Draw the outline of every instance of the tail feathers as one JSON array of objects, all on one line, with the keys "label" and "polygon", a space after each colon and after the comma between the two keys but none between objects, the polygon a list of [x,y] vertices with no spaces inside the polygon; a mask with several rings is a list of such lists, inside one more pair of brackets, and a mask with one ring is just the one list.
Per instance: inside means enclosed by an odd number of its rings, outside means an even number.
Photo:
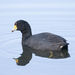
[{"label": "tail feathers", "polygon": [[69,43],[65,43],[65,44],[60,45],[60,48],[63,49],[68,49],[68,47]]}]

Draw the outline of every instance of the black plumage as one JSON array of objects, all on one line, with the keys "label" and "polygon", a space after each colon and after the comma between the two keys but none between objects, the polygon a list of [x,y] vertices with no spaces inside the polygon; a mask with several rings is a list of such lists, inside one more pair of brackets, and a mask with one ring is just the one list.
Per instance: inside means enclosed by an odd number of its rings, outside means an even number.
[{"label": "black plumage", "polygon": [[22,35],[22,44],[37,50],[62,50],[63,48],[67,49],[68,48],[68,44],[64,38],[60,36],[50,33],[43,33],[32,35],[31,28],[29,24],[27,24],[29,23],[23,20],[17,20],[19,21],[15,22],[15,26],[16,26],[12,31],[12,32],[16,30],[17,30],[21,31]]}]

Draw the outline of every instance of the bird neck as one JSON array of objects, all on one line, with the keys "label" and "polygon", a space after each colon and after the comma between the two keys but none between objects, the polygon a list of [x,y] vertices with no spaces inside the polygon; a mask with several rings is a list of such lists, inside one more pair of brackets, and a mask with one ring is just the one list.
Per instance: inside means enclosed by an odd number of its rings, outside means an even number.
[{"label": "bird neck", "polygon": [[25,41],[31,36],[32,36],[32,33],[30,32],[26,32],[28,33],[22,33],[22,43],[23,45]]}]

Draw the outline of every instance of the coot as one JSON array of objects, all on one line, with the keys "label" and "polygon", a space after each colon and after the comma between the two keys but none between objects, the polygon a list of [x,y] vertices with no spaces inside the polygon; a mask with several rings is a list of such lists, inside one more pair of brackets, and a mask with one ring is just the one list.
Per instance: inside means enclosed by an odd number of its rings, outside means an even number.
[{"label": "coot", "polygon": [[21,31],[22,35],[22,45],[25,45],[34,49],[39,50],[44,50],[42,51],[47,50],[62,50],[63,48],[67,48],[68,47],[68,43],[65,41],[67,40],[62,37],[51,33],[41,33],[33,35],[32,34],[30,25],[28,24],[29,23],[23,20],[19,20],[15,22],[15,25],[13,29],[12,28],[12,32],[16,31],[17,30]]}]

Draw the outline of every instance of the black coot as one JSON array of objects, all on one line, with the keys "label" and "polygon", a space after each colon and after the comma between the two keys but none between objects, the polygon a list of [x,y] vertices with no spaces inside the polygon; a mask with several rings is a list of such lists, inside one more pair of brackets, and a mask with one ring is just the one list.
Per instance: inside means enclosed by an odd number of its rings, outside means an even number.
[{"label": "black coot", "polygon": [[32,35],[31,28],[30,26],[26,21],[22,20],[17,20],[19,21],[15,22],[15,25],[12,31],[12,32],[16,30],[17,30],[21,31],[22,35],[22,44],[37,50],[61,50],[65,48],[66,50],[68,46],[68,44],[64,38],[60,36],[50,33],[42,33],[34,35]]}]

